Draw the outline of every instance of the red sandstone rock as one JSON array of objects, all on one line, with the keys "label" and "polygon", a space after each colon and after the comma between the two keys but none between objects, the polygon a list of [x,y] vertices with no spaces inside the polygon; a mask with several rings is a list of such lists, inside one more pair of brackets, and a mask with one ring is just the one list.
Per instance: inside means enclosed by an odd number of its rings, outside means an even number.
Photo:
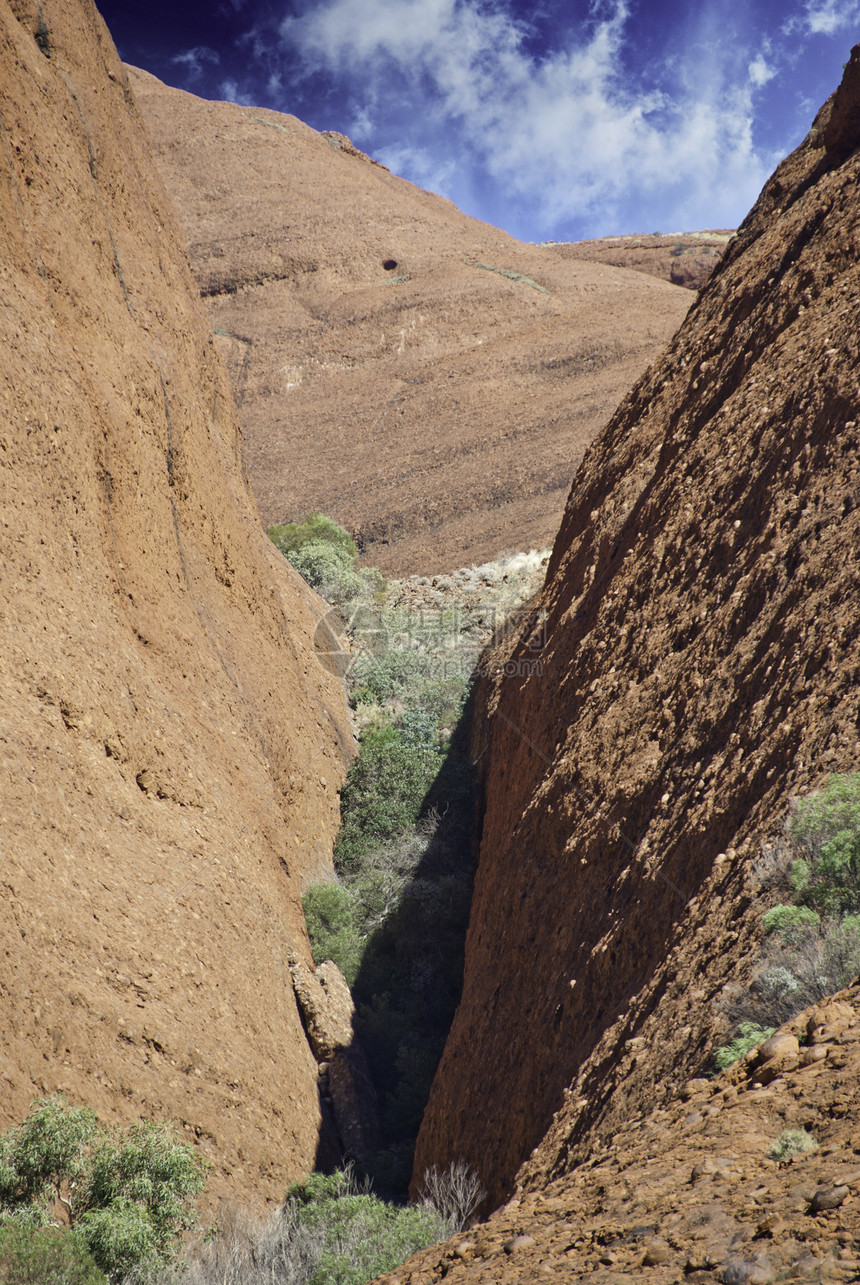
[{"label": "red sandstone rock", "polygon": [[171,1117],[215,1164],[212,1190],[281,1196],[285,1182],[313,1167],[321,1127],[316,1064],[300,1024],[288,968],[291,953],[310,959],[300,902],[302,882],[331,870],[331,842],[339,816],[337,789],[353,746],[342,691],[313,658],[312,631],[323,606],[271,547],[243,479],[239,432],[228,384],[121,63],[90,0],[14,0],[0,7],[0,274],[0,793],[2,913],[0,917],[0,1129],[25,1116],[32,1098],[61,1088],[111,1121]]},{"label": "red sandstone rock", "polygon": [[[481,847],[467,946],[464,990],[419,1136],[415,1172],[458,1156],[474,1166],[496,1204],[518,1183],[533,1191],[585,1158],[628,1119],[651,1108],[704,1066],[721,1033],[718,998],[757,944],[755,860],[764,840],[778,833],[793,794],[818,787],[830,771],[855,770],[860,760],[860,638],[857,631],[860,451],[860,125],[860,46],[837,93],[822,109],[808,138],[777,170],[692,308],[665,358],[638,383],[589,452],[576,476],[543,591],[523,632],[487,659],[506,663],[509,677],[483,680],[475,742],[484,752]],[[830,1058],[802,1071],[805,1084]]]},{"label": "red sandstone rock", "polygon": [[265,523],[295,519],[311,508],[324,511],[355,532],[367,561],[391,572],[430,574],[497,557],[500,552],[546,546],[556,534],[572,472],[586,447],[646,365],[660,354],[690,305],[690,294],[646,275],[573,258],[564,247],[526,245],[461,213],[451,203],[392,175],[336,135],[320,135],[292,116],[226,103],[210,103],[165,86],[147,73],[128,69],[133,91],[150,132],[157,160],[188,239],[191,259],[239,403],[248,471]]}]

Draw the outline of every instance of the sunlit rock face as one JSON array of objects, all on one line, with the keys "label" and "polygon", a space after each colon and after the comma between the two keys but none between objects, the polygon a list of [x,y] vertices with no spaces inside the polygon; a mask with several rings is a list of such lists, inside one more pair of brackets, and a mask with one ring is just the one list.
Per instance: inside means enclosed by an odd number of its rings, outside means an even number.
[{"label": "sunlit rock face", "polygon": [[169,1116],[215,1163],[214,1187],[280,1196],[286,1179],[313,1168],[320,1132],[316,1066],[299,1019],[288,967],[291,954],[310,960],[300,904],[302,882],[330,871],[340,783],[353,744],[341,689],[315,662],[311,638],[321,606],[266,539],[243,477],[236,412],[171,207],[153,167],[149,145],[109,34],[88,0],[17,1],[0,6],[0,233],[3,307],[0,311],[0,632],[0,883],[1,1128],[25,1114],[34,1095],[61,1089],[111,1120]]}]

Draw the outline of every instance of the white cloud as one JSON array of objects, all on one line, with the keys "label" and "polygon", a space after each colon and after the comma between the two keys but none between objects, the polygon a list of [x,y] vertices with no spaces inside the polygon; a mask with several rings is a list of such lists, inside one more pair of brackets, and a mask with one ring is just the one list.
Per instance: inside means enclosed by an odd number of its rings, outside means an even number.
[{"label": "white cloud", "polygon": [[814,34],[833,35],[838,31],[855,25],[860,17],[860,3],[856,0],[807,0],[805,7],[805,24],[808,31]]},{"label": "white cloud", "polygon": [[241,90],[237,82],[232,79],[226,79],[221,83],[220,91],[224,100],[244,106],[250,106],[254,105],[255,99],[255,95]]},{"label": "white cloud", "polygon": [[202,76],[204,69],[204,64],[209,63],[215,65],[219,64],[220,60],[219,54],[214,50],[206,46],[197,46],[171,58],[173,64],[185,66],[190,81],[196,81]]},{"label": "white cloud", "polygon": [[[355,132],[391,168],[462,203],[464,189],[477,183],[474,173],[533,212],[536,239],[575,224],[607,231],[661,226],[716,226],[736,223],[755,198],[776,157],[759,155],[753,141],[754,93],[776,74],[761,52],[743,58],[731,42],[702,40],[692,67],[687,57],[663,85],[642,87],[624,71],[629,15],[626,0],[609,0],[541,59],[527,53],[525,28],[499,3],[463,0],[329,0],[281,24],[281,38],[298,52],[307,68],[334,73],[351,86],[358,103],[352,117],[377,129]],[[809,0],[810,4],[837,6],[841,0]]]},{"label": "white cloud", "polygon": [[760,87],[766,84],[776,76],[776,69],[768,63],[762,55],[758,54],[749,65],[748,72],[750,83],[756,87]]}]

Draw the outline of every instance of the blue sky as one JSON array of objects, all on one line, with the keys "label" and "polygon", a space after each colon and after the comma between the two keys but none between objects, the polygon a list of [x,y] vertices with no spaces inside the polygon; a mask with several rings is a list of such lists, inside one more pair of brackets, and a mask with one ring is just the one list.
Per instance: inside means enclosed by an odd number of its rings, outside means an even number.
[{"label": "blue sky", "polygon": [[224,98],[295,114],[317,129],[337,129],[398,174],[450,198],[463,209],[526,240],[568,240],[600,235],[737,226],[776,163],[803,138],[819,106],[837,85],[851,46],[860,39],[860,0],[658,0],[540,0],[529,6],[509,0],[206,0],[104,0],[100,7],[123,58],[205,98]]}]

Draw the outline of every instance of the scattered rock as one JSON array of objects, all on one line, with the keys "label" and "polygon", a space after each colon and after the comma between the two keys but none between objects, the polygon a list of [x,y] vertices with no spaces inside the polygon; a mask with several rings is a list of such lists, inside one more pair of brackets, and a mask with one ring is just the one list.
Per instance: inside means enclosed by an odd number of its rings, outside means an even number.
[{"label": "scattered rock", "polygon": [[672,1254],[671,1248],[665,1240],[659,1237],[648,1237],[644,1243],[644,1252],[643,1265],[648,1266],[654,1266],[662,1264],[668,1261]]},{"label": "scattered rock", "polygon": [[849,1194],[849,1187],[845,1185],[830,1185],[821,1187],[814,1194],[809,1206],[809,1214],[815,1214],[839,1208]]},{"label": "scattered rock", "polygon": [[517,1251],[525,1248],[535,1243],[534,1237],[527,1234],[520,1234],[504,1242],[504,1249],[506,1253],[511,1254]]},{"label": "scattered rock", "polygon": [[763,1064],[775,1060],[784,1061],[797,1057],[799,1053],[799,1042],[796,1036],[782,1032],[777,1032],[762,1044],[758,1050],[758,1063]]}]

